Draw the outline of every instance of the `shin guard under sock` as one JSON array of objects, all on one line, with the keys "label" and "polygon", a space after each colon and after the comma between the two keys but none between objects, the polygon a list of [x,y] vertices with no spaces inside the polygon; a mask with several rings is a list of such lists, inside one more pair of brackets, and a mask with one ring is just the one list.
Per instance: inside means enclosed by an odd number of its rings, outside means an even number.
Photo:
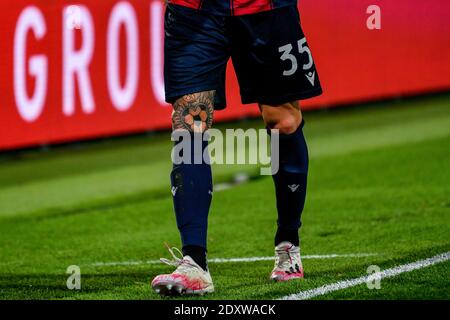
[{"label": "shin guard under sock", "polygon": [[[183,144],[182,155],[186,155],[186,151],[190,154],[182,159],[186,159],[177,164],[174,162],[171,178],[173,200],[176,217],[177,225],[181,235],[181,240],[184,248],[190,246],[196,246],[202,248],[206,254],[207,242],[207,232],[208,216],[212,195],[212,180],[211,167],[209,163],[209,158],[203,157],[204,151],[206,155],[208,141],[203,141],[202,134],[194,133],[190,133],[190,135],[183,135],[183,139],[190,139],[189,143],[183,143],[183,140],[176,142],[174,145]],[[199,261],[192,257],[199,265],[206,267],[201,258],[197,257],[202,255],[194,254]],[[197,148],[194,143],[200,143],[201,147]],[[194,249],[196,253],[200,251]]]},{"label": "shin guard under sock", "polygon": [[279,170],[273,177],[275,186],[278,216],[278,229],[275,238],[275,246],[284,241],[289,241],[298,247],[299,241],[298,231],[301,225],[301,214],[304,207],[306,195],[308,164],[308,152],[306,142],[302,130],[304,121],[293,134],[279,134]]}]

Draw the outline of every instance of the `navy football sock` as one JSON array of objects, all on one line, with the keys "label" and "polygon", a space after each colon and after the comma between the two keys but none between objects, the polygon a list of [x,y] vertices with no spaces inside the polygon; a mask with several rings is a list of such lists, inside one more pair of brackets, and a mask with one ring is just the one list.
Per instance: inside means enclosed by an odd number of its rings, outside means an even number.
[{"label": "navy football sock", "polygon": [[182,247],[183,256],[189,255],[202,269],[207,270],[207,268],[206,249],[202,247],[198,246],[191,245],[187,245]]},{"label": "navy football sock", "polygon": [[[202,141],[203,134],[197,133],[192,133],[183,136],[183,139],[188,139],[191,141],[183,141],[181,138],[175,145],[182,143],[183,147],[181,154],[185,160],[178,164],[174,162],[171,174],[171,181],[174,206],[176,217],[177,225],[180,232],[183,248],[190,246],[202,247],[206,254],[207,242],[207,230],[208,216],[212,195],[212,180],[211,167],[208,159],[203,159],[203,152],[207,149],[208,141]],[[194,254],[193,260],[203,267],[205,264],[198,258],[199,254]],[[200,145],[200,149],[195,147]],[[186,152],[190,154],[182,154]]]},{"label": "navy football sock", "polygon": [[293,134],[279,134],[279,170],[273,177],[275,186],[278,217],[278,227],[275,239],[275,246],[284,241],[288,241],[297,246],[299,245],[299,238],[298,231],[301,225],[301,216],[305,203],[307,182],[308,164],[308,152],[306,142],[302,130],[304,121]]}]

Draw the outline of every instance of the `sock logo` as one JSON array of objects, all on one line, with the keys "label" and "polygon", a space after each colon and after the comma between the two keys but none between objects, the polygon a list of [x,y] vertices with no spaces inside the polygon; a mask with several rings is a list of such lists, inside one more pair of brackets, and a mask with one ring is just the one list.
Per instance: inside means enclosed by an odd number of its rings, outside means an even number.
[{"label": "sock logo", "polygon": [[175,196],[177,191],[178,187],[172,187],[171,190],[172,195]]},{"label": "sock logo", "polygon": [[291,184],[293,185],[288,185],[288,188],[292,191],[290,192],[295,192],[299,187],[301,185],[297,184]]}]

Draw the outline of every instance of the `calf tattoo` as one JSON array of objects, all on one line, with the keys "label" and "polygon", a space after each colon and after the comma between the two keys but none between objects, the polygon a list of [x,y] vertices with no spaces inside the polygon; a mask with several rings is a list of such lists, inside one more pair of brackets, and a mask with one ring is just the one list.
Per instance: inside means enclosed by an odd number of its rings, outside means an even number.
[{"label": "calf tattoo", "polygon": [[184,129],[193,132],[203,132],[212,127],[211,126],[213,121],[213,108],[215,91],[206,91],[204,92],[191,94],[183,96],[174,103],[172,116],[173,130]]}]

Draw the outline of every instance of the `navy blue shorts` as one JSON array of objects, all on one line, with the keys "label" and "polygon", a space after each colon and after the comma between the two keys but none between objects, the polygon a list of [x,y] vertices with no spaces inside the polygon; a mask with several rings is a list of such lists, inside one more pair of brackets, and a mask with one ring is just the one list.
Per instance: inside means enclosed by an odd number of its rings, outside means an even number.
[{"label": "navy blue shorts", "polygon": [[183,95],[212,90],[216,90],[215,109],[222,109],[226,107],[225,88],[226,64],[231,57],[239,84],[242,103],[255,103],[275,105],[312,97],[322,94],[322,90],[312,56],[301,27],[297,6],[289,6],[255,14],[239,16],[220,16],[181,6],[169,4],[166,9],[165,18],[164,70],[166,101],[171,104]]}]

